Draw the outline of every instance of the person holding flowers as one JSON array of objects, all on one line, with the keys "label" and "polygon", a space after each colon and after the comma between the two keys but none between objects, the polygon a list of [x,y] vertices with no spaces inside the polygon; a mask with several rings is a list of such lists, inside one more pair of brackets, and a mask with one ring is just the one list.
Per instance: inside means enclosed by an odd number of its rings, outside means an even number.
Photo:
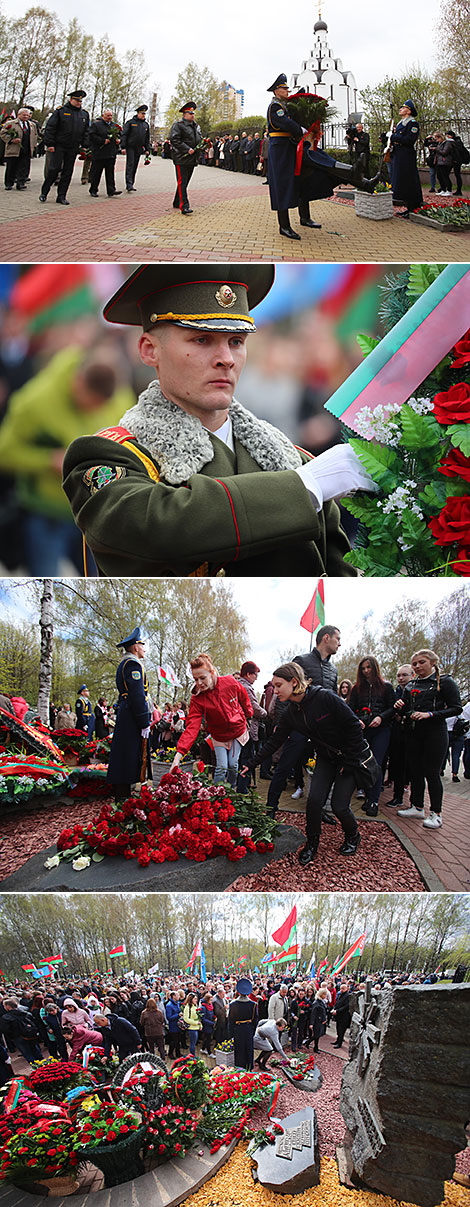
[{"label": "person holding flowers", "polygon": [[[430,649],[422,649],[412,655],[411,664],[415,677],[404,689],[403,699],[395,702],[395,710],[408,719],[409,733],[409,761],[411,785],[410,804],[409,808],[397,809],[400,817],[421,819],[426,829],[437,829],[442,827],[442,810],[443,788],[440,772],[446,755],[448,743],[447,718],[459,716],[463,709],[458,686],[450,676],[440,674],[438,655]],[[427,783],[431,808],[429,816],[425,818],[424,805],[424,792]]]},{"label": "person holding flowers", "polygon": [[92,154],[92,161],[89,176],[90,196],[98,198],[98,190],[103,170],[105,175],[107,195],[111,197],[121,195],[123,190],[116,190],[115,175],[115,164],[120,145],[121,127],[114,123],[111,109],[105,108],[101,116],[91,123],[89,134]]}]

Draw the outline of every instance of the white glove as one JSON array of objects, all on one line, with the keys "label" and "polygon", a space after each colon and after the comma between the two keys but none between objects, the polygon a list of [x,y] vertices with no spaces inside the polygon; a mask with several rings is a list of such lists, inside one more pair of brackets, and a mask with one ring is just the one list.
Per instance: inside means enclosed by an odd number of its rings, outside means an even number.
[{"label": "white glove", "polygon": [[150,726],[144,727],[146,728],[141,729],[141,735],[142,737],[147,739],[149,737],[150,733]]},{"label": "white glove", "polygon": [[367,472],[350,445],[348,443],[335,446],[295,470],[314,500],[317,511],[321,510],[323,503],[331,499],[352,493],[357,490],[365,490],[376,493],[380,489]]}]

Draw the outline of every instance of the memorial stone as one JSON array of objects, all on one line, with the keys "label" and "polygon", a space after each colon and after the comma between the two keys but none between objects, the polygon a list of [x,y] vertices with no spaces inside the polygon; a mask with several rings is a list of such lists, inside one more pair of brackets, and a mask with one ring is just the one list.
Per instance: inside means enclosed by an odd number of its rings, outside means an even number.
[{"label": "memorial stone", "polygon": [[368,983],[351,1021],[349,1060],[344,1069],[340,1097],[340,1108],[348,1129],[343,1144],[337,1151],[341,1179],[423,1207],[434,1207],[444,1199],[444,1182],[452,1177],[455,1165],[455,1154],[466,1147],[465,1127],[470,1117],[470,984],[403,986],[385,989],[376,995]]},{"label": "memorial stone", "polygon": [[320,1178],[320,1163],[316,1114],[312,1106],[282,1119],[283,1134],[277,1137],[275,1144],[256,1149],[252,1157],[257,1166],[253,1176],[266,1188],[280,1194],[296,1194],[319,1184]]}]

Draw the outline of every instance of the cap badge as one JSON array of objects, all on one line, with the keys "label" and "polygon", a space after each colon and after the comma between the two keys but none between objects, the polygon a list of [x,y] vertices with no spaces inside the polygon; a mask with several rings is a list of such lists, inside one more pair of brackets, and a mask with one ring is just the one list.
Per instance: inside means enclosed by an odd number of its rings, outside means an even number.
[{"label": "cap badge", "polygon": [[215,297],[220,306],[227,308],[233,306],[237,299],[237,295],[228,284],[221,286],[220,290],[216,291]]}]

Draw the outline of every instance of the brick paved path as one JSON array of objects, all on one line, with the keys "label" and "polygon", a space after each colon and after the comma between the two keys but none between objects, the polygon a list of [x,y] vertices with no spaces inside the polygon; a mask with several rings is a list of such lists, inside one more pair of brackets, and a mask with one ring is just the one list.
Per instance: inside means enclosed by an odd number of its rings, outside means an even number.
[{"label": "brick paved path", "polygon": [[[43,160],[33,160],[31,182],[23,193],[0,191],[0,259],[5,261],[45,262],[158,260],[162,261],[259,260],[372,262],[465,261],[470,258],[470,233],[441,234],[400,219],[379,222],[356,218],[352,202],[329,200],[312,203],[312,214],[322,225],[321,231],[298,228],[302,235],[300,243],[279,236],[276,217],[269,208],[268,188],[255,177],[198,166],[190,183],[190,198],[195,212],[186,218],[171,207],[175,184],[173,163],[154,158],[148,168],[140,167],[137,177],[137,193],[126,194],[124,183],[124,156],[117,161],[116,183],[124,191],[120,197],[107,198],[102,182],[99,199],[90,198],[88,186],[80,184],[81,164],[77,163],[69,193],[70,207],[56,206],[54,186],[45,205],[37,201],[43,177]],[[292,214],[293,225],[298,227],[297,215]]]},{"label": "brick paved path", "polygon": [[[392,790],[388,786],[382,793],[378,817],[373,821],[381,821],[389,824],[416,864],[428,888],[432,891],[449,891],[470,892],[470,780],[461,779],[459,784],[453,784],[448,767],[444,779],[443,824],[439,830],[426,830],[419,819],[398,818],[396,808],[388,808],[386,804],[392,797]],[[304,797],[297,801],[292,800],[293,785],[289,784],[280,801],[280,808],[292,812],[305,812],[307,791],[307,784]],[[361,809],[361,802],[354,797],[352,803],[353,811],[363,824],[369,820]],[[264,780],[258,780],[257,787],[261,797],[266,798],[268,783]],[[425,803],[425,813],[430,812],[426,792]],[[404,806],[408,805],[408,795],[405,794]]]}]

